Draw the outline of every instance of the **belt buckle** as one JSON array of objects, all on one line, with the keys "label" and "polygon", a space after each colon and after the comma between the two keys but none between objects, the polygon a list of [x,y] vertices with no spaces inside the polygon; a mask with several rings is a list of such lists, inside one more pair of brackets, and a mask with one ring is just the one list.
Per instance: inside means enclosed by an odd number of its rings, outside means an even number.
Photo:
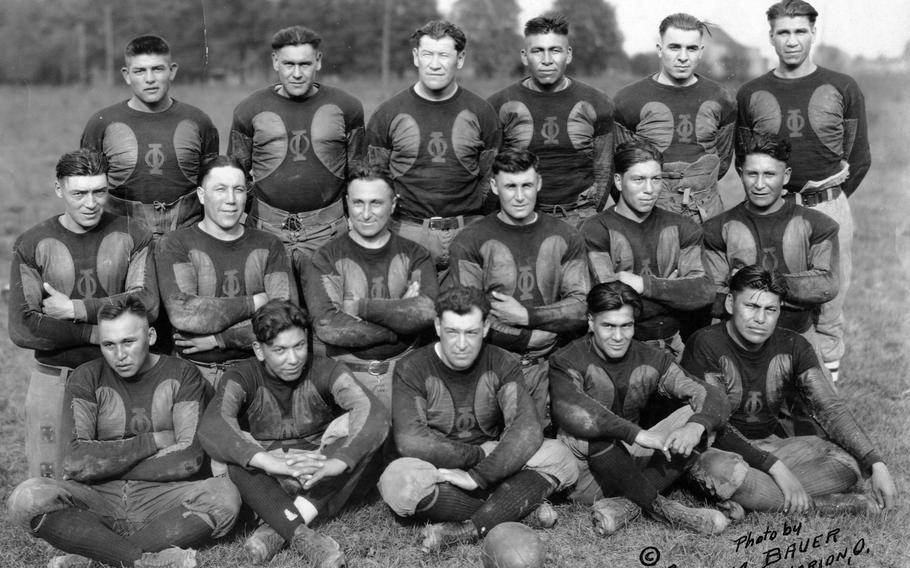
[{"label": "belt buckle", "polygon": [[384,361],[377,360],[373,360],[368,363],[367,372],[372,375],[377,376],[383,374],[382,368]]},{"label": "belt buckle", "polygon": [[428,219],[428,225],[427,223],[428,228],[436,230],[441,230],[444,228],[443,225],[444,218],[440,216],[434,216],[429,218]]},{"label": "belt buckle", "polygon": [[290,214],[285,220],[281,227],[284,230],[295,232],[299,232],[302,227],[301,223],[299,219],[295,214]]}]

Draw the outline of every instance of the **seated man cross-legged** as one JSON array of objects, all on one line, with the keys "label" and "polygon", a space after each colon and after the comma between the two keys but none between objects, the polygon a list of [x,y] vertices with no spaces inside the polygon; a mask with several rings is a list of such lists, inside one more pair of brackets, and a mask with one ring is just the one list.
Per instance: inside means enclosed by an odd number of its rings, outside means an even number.
[{"label": "seated man cross-legged", "polygon": [[555,510],[542,501],[553,492],[572,485],[578,473],[568,449],[556,440],[544,439],[535,407],[524,385],[518,357],[483,341],[490,327],[490,305],[484,293],[477,288],[457,286],[442,292],[437,300],[435,325],[439,340],[404,357],[394,371],[392,398],[392,429],[400,458],[389,464],[379,480],[380,495],[397,515],[431,521],[423,530],[423,549],[432,551],[448,544],[474,541],[500,523],[520,520],[536,509],[531,517],[544,527],[555,523]]},{"label": "seated man cross-legged", "polygon": [[337,541],[308,527],[316,519],[335,516],[356,492],[364,493],[374,484],[367,479],[374,470],[373,459],[388,433],[388,415],[384,405],[356,380],[345,364],[322,357],[310,357],[307,352],[308,313],[286,300],[271,300],[252,315],[255,358],[239,363],[226,371],[200,426],[200,439],[206,451],[215,459],[226,463],[230,479],[236,484],[242,498],[262,519],[262,523],[244,545],[254,563],[267,562],[286,544],[317,568],[336,568],[345,565],[345,557]]},{"label": "seated man cross-legged", "polygon": [[78,367],[66,385],[66,403],[73,408],[75,437],[64,457],[64,480],[35,477],[22,482],[8,498],[10,520],[69,554],[53,558],[49,567],[68,568],[92,566],[92,560],[112,566],[194,568],[196,550],[178,548],[194,546],[230,531],[240,507],[240,495],[227,478],[198,478],[204,456],[195,432],[207,399],[207,384],[193,364],[176,358],[148,352],[157,337],[148,323],[148,312],[140,300],[132,297],[103,306],[98,314],[98,331],[103,357]]}]

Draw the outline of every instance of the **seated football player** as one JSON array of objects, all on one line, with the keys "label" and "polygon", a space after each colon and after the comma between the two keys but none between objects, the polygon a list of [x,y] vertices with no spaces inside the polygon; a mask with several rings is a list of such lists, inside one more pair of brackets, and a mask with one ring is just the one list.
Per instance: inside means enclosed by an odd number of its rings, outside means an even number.
[{"label": "seated football player", "polygon": [[[731,410],[730,424],[740,431],[758,448],[771,453],[788,467],[795,478],[788,485],[779,485],[763,474],[747,468],[738,454],[723,453],[709,460],[710,451],[701,457],[698,464],[707,474],[724,480],[729,498],[752,510],[802,511],[809,507],[853,513],[876,512],[895,506],[897,493],[890,472],[874,445],[834,389],[810,343],[800,334],[777,325],[788,290],[785,276],[756,265],[740,268],[731,278],[725,305],[731,319],[701,330],[692,336],[684,354],[682,365],[686,370],[708,382],[716,382],[725,389]],[[798,401],[802,402],[827,435],[827,439],[814,436],[787,437],[780,420],[781,409]],[[852,493],[864,479],[871,476],[871,495]]]},{"label": "seated football player", "polygon": [[311,565],[326,568],[345,566],[345,556],[337,541],[310,528],[315,519],[335,516],[355,493],[364,494],[374,485],[379,466],[373,461],[388,432],[388,410],[352,374],[345,364],[307,353],[309,316],[303,309],[286,300],[271,300],[252,315],[255,357],[237,364],[225,373],[200,425],[200,439],[206,451],[215,459],[226,464],[229,477],[235,483],[244,502],[256,512],[263,522],[243,545],[254,564],[267,562],[287,543]]},{"label": "seated football player", "polygon": [[64,458],[64,480],[39,477],[26,480],[15,489],[8,501],[10,519],[38,538],[69,554],[51,559],[50,566],[59,568],[91,565],[91,560],[118,567],[195,566],[195,549],[189,548],[226,534],[233,525],[241,504],[237,490],[227,478],[199,478],[204,456],[196,432],[206,402],[208,385],[193,364],[177,358],[149,352],[157,333],[149,325],[147,308],[133,295],[103,306],[97,314],[99,340],[103,357],[78,366],[66,384],[66,403],[73,409],[75,438],[70,444]]},{"label": "seated football player", "polygon": [[556,522],[554,509],[543,499],[575,482],[578,472],[569,450],[557,440],[544,439],[537,413],[525,386],[517,357],[483,341],[490,327],[490,305],[484,293],[477,288],[456,286],[441,293],[436,302],[435,328],[440,340],[408,354],[396,367],[393,384],[392,431],[400,457],[388,465],[379,480],[380,495],[397,515],[430,521],[422,532],[424,550],[434,550],[449,544],[475,541],[500,523],[526,518],[544,527]]},{"label": "seated football player", "polygon": [[[595,530],[601,534],[611,534],[638,516],[642,509],[655,519],[700,533],[717,534],[726,528],[728,520],[721,512],[711,509],[690,508],[663,496],[661,492],[689,469],[706,436],[717,430],[725,420],[727,411],[722,392],[716,388],[700,383],[682,370],[669,352],[633,339],[636,321],[642,312],[643,298],[630,286],[618,280],[595,285],[587,296],[589,334],[572,342],[550,357],[550,385],[552,412],[561,440],[573,451],[579,466],[579,480],[569,498],[582,503],[593,504]],[[639,426],[639,416],[654,394],[686,404],[649,431]]]}]

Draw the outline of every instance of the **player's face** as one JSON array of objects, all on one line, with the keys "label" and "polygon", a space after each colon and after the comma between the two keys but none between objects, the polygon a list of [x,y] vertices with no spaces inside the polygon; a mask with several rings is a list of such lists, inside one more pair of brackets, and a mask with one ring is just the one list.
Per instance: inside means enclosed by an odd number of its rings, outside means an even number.
[{"label": "player's face", "polygon": [[525,37],[524,48],[521,52],[522,63],[527,67],[533,81],[540,87],[545,89],[550,86],[559,85],[565,75],[567,65],[572,61],[572,49],[569,45],[568,37],[550,32],[545,34],[537,34]]},{"label": "player's face", "polygon": [[123,378],[131,378],[148,370],[153,364],[153,360],[150,356],[150,346],[154,344],[156,338],[155,329],[150,327],[146,319],[134,314],[126,312],[113,319],[99,321],[98,328],[101,351],[108,366],[112,368],[116,374]]},{"label": "player's face", "polygon": [[800,67],[810,55],[810,50],[815,38],[815,29],[807,16],[799,16],[795,17],[778,17],[771,23],[770,38],[773,46],[782,65],[791,69]]},{"label": "player's face", "polygon": [[748,348],[760,346],[770,337],[776,326],[780,314],[781,300],[779,296],[771,292],[747,288],[745,290],[727,295],[725,302],[726,310],[732,315],[727,324],[728,330],[741,346]]},{"label": "player's face", "polygon": [[419,81],[427,91],[438,94],[446,92],[454,84],[458,70],[464,65],[465,53],[456,51],[454,39],[448,36],[436,40],[425,35],[420,38],[418,46],[412,50],[413,62],[418,70]]},{"label": "player's face", "polygon": [[127,58],[125,67],[121,70],[124,79],[131,89],[135,100],[142,103],[149,111],[161,110],[169,104],[168,91],[177,71],[177,64],[171,61],[170,55],[152,54],[141,54]]},{"label": "player's face", "polygon": [[658,52],[661,62],[662,74],[672,82],[681,85],[687,83],[693,75],[703,53],[704,46],[702,40],[702,34],[697,30],[683,30],[673,27],[668,27],[661,38],[661,42],[658,46]]},{"label": "player's face", "polygon": [[503,220],[511,224],[519,225],[531,223],[534,219],[534,209],[538,192],[541,186],[541,178],[535,169],[531,168],[523,172],[516,173],[498,172],[491,181],[491,189],[499,198],[502,213],[505,217]]},{"label": "player's face", "polygon": [[747,154],[742,167],[741,177],[750,208],[760,213],[769,213],[778,209],[783,205],[781,196],[784,185],[789,181],[791,171],[784,162],[778,160],[766,154],[758,153]]},{"label": "player's face", "polygon": [[646,215],[652,210],[656,203],[657,198],[663,186],[661,165],[655,159],[635,164],[622,174],[614,174],[614,180],[621,193],[621,199],[626,208],[641,215]]},{"label": "player's face", "polygon": [[281,380],[287,382],[292,382],[299,379],[308,360],[307,343],[307,332],[299,327],[292,327],[281,332],[271,341],[267,343],[253,342],[254,352],[258,360],[264,363],[268,371]]},{"label": "player's face", "polygon": [[211,223],[224,231],[229,231],[237,227],[245,207],[247,196],[246,180],[242,171],[234,167],[227,166],[212,168],[202,182],[202,186],[197,189],[197,194],[203,206],[206,223]]},{"label": "player's face", "polygon": [[305,97],[313,94],[316,88],[315,84],[317,73],[321,68],[322,53],[309,44],[286,46],[272,53],[273,67],[277,73],[283,94],[291,98]]},{"label": "player's face", "polygon": [[370,180],[363,180],[359,179],[351,182],[348,187],[347,200],[349,219],[352,230],[365,239],[369,240],[384,234],[387,230],[397,199],[392,190],[385,181],[380,179]]},{"label": "player's face", "polygon": [[588,319],[589,328],[593,335],[596,346],[601,353],[608,358],[615,359],[623,357],[628,350],[634,335],[634,314],[632,306],[623,305],[620,309],[601,312],[593,315],[589,314]]},{"label": "player's face", "polygon": [[90,176],[72,176],[64,178],[55,184],[55,192],[63,201],[65,205],[63,222],[66,227],[76,232],[86,232],[97,226],[101,219],[103,208],[108,196],[108,180],[105,174]]},{"label": "player's face", "polygon": [[455,370],[463,370],[471,367],[479,355],[483,345],[484,338],[489,328],[489,323],[484,320],[481,310],[474,306],[469,313],[459,315],[452,311],[443,311],[442,316],[435,319],[435,327],[440,340],[440,348],[438,354],[445,365]]}]

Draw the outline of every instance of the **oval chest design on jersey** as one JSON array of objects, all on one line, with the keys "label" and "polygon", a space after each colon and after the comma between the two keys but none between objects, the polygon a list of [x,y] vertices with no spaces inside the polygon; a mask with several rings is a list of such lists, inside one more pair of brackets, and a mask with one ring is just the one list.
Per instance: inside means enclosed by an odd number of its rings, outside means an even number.
[{"label": "oval chest design on jersey", "polygon": [[534,131],[534,122],[532,114],[526,105],[520,101],[508,101],[502,105],[499,111],[499,119],[503,127],[503,147],[524,149],[528,148],[533,137]]},{"label": "oval chest design on jersey", "polygon": [[201,134],[197,123],[191,120],[186,119],[179,122],[174,132],[173,143],[177,159],[177,164],[188,182],[197,183],[198,172],[200,164],[200,159],[202,150],[201,141]]},{"label": "oval chest design on jersey", "polygon": [[652,101],[642,106],[640,113],[640,120],[637,129],[637,135],[648,140],[662,151],[666,150],[673,142],[675,122],[671,109],[663,103]]},{"label": "oval chest design on jersey", "polygon": [[120,122],[113,122],[105,128],[102,151],[108,157],[109,165],[108,178],[111,186],[116,187],[121,185],[133,175],[137,164],[139,151],[137,137],[134,131],[127,124]]}]

